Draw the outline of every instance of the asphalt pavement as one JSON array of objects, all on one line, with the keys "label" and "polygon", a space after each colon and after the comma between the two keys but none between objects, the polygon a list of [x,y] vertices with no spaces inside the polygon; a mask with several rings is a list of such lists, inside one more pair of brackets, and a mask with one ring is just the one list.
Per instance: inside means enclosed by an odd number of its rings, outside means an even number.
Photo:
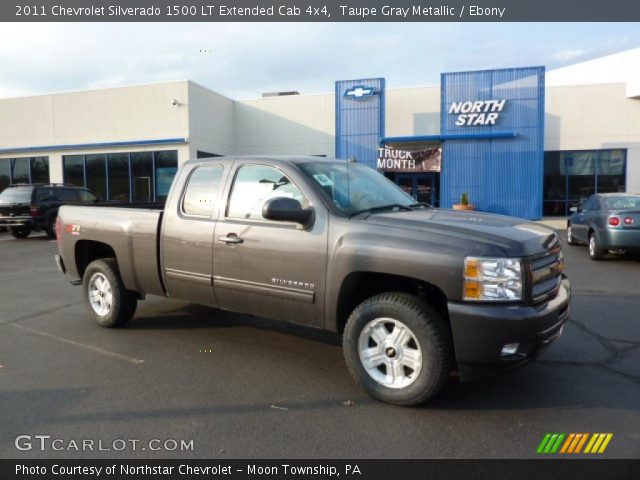
[{"label": "asphalt pavement", "polygon": [[538,361],[516,372],[478,383],[462,384],[453,379],[438,398],[419,408],[394,407],[371,399],[351,379],[344,363],[338,335],[263,319],[234,314],[155,297],[140,302],[136,317],[126,328],[110,330],[93,325],[84,314],[80,288],[71,286],[53,264],[56,243],[37,233],[22,241],[0,232],[0,458],[8,458],[378,458],[513,458],[536,457],[535,449],[546,432],[610,432],[614,435],[604,455],[609,458],[640,458],[640,261],[616,256],[604,262],[589,261],[585,247],[565,247],[567,270],[574,288],[570,319],[563,336]]}]

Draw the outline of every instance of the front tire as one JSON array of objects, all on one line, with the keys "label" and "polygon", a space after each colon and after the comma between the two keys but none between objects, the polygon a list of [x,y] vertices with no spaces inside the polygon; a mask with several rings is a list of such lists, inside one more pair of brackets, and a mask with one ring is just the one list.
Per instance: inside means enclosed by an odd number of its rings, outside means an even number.
[{"label": "front tire", "polygon": [[567,228],[567,242],[568,244],[573,246],[578,244],[576,241],[574,235],[573,237],[572,227],[570,223]]},{"label": "front tire", "polygon": [[116,260],[111,258],[92,261],[86,269],[83,276],[83,296],[85,308],[89,316],[100,326],[114,328],[122,326],[132,318],[137,306],[137,298],[136,293],[126,289],[122,281]]},{"label": "front tire", "polygon": [[12,236],[17,239],[21,239],[25,238],[29,236],[32,230],[30,227],[15,227],[10,229],[11,233]]},{"label": "front tire", "polygon": [[594,231],[589,234],[589,245],[588,243],[589,251],[589,255],[592,260],[601,260],[604,258],[605,250],[601,248]]},{"label": "front tire", "polygon": [[388,403],[406,406],[412,406],[422,403],[436,395],[448,381],[451,366],[452,344],[450,331],[442,315],[422,299],[406,293],[391,292],[377,295],[361,303],[352,313],[347,322],[343,337],[343,346],[346,363],[352,375],[372,397]]}]

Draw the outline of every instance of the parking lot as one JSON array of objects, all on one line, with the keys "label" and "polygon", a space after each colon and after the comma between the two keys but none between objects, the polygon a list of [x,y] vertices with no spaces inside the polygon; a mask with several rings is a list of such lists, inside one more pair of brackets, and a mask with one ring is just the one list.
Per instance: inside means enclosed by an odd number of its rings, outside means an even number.
[{"label": "parking lot", "polygon": [[[461,384],[453,380],[437,399],[419,408],[399,408],[371,400],[351,379],[344,363],[338,335],[152,297],[140,303],[135,319],[124,330],[97,328],[85,318],[79,287],[72,287],[54,266],[55,243],[38,233],[20,241],[0,232],[0,458],[150,457],[155,458],[185,457],[202,458],[469,458],[536,457],[535,449],[546,432],[613,432],[606,457],[640,458],[640,261],[616,256],[604,262],[589,261],[585,247],[565,247],[567,270],[574,288],[570,320],[561,339],[536,362],[517,372],[479,383]],[[120,451],[16,450],[13,439],[20,435],[44,434],[66,440],[57,446],[68,447],[68,440],[94,439],[109,448],[115,439],[140,439],[139,448]],[[150,439],[194,440],[192,451],[143,449]]]}]

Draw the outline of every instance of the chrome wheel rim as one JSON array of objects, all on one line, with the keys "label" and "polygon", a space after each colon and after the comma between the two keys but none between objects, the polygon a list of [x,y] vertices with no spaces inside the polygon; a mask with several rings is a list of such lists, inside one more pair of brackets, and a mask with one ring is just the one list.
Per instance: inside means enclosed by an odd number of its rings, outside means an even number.
[{"label": "chrome wheel rim", "polygon": [[572,241],[572,231],[571,226],[569,226],[567,232],[567,237],[568,243],[571,243]]},{"label": "chrome wheel rim", "polygon": [[395,389],[404,388],[412,384],[419,376],[422,366],[422,353],[421,348],[413,332],[403,323],[395,319],[383,317],[372,320],[364,327],[359,337],[358,347],[360,361],[368,375],[378,383],[386,387]]},{"label": "chrome wheel rim", "polygon": [[112,310],[113,296],[111,286],[108,280],[104,274],[98,272],[92,275],[89,281],[88,295],[90,304],[95,313],[100,316],[105,316]]},{"label": "chrome wheel rim", "polygon": [[594,235],[591,235],[589,239],[589,252],[591,256],[594,256],[595,254],[595,239]]}]

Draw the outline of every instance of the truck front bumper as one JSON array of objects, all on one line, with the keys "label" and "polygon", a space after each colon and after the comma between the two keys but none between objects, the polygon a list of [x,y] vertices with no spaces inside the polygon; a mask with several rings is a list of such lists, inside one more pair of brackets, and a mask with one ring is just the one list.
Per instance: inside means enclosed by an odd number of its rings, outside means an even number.
[{"label": "truck front bumper", "polygon": [[460,379],[465,381],[511,369],[528,363],[560,337],[564,325],[568,319],[571,288],[569,280],[564,277],[556,297],[544,303],[532,306],[519,304],[509,305],[494,305],[453,302],[448,302],[456,359],[460,369]]}]

